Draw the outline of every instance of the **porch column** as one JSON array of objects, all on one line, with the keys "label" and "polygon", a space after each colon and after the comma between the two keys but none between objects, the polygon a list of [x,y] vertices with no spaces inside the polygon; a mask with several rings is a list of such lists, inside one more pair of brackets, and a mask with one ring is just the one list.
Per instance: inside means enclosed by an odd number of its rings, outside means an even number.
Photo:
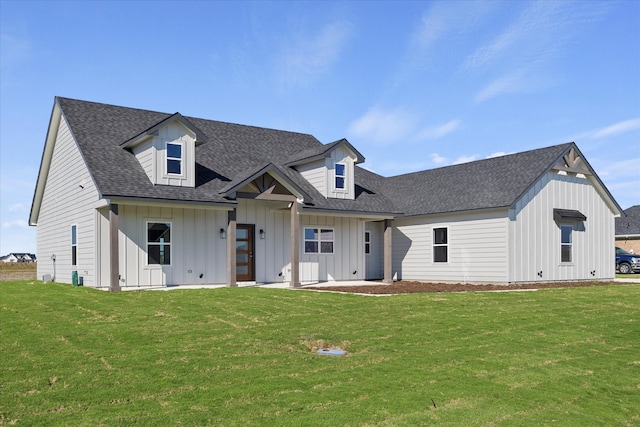
[{"label": "porch column", "polygon": [[121,290],[119,281],[120,277],[119,270],[119,240],[118,236],[119,232],[118,215],[118,204],[110,204],[109,211],[109,239],[110,255],[109,253],[110,261],[110,277],[109,290],[113,292],[117,292]]},{"label": "porch column", "polygon": [[290,235],[291,265],[290,287],[295,288],[301,286],[299,275],[299,253],[300,249],[299,246],[300,240],[299,236],[300,232],[298,203],[297,201],[293,201],[291,206]]},{"label": "porch column", "polygon": [[383,282],[387,284],[393,284],[392,263],[392,239],[393,221],[387,218],[384,222],[384,238],[383,236],[384,244],[383,252],[384,254],[384,277]]},{"label": "porch column", "polygon": [[228,212],[227,237],[227,287],[237,287],[236,272],[236,224],[237,226],[236,217],[236,208]]}]

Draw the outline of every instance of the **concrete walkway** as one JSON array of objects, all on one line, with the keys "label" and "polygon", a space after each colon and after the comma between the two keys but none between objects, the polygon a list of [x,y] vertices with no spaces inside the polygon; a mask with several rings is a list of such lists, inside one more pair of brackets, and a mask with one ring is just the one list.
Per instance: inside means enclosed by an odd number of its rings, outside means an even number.
[{"label": "concrete walkway", "polygon": [[[176,290],[199,289],[212,289],[225,288],[227,285],[219,284],[196,284],[192,285],[158,286],[122,286],[121,291],[137,291],[148,290],[165,291]],[[380,282],[359,280],[353,281],[338,281],[316,282],[306,282],[302,283],[301,287],[296,289],[304,289],[305,287],[322,286],[365,286],[380,285],[384,283]],[[238,282],[238,288],[259,287],[277,289],[292,289],[288,282],[284,283],[270,283]],[[104,290],[110,290],[107,288],[98,288]]]},{"label": "concrete walkway", "polygon": [[[225,284],[195,284],[193,285],[157,286],[129,286],[120,288],[123,291],[135,291],[150,290],[165,291],[176,290],[199,289],[211,289],[226,288]],[[324,287],[329,286],[333,287],[344,286],[367,286],[382,285],[382,281],[374,281],[354,280],[352,281],[337,281],[315,282],[306,282],[302,283],[301,287],[295,289],[302,289],[310,287]],[[238,288],[259,287],[277,289],[292,289],[288,282],[280,283],[272,283],[238,282]],[[614,282],[640,284],[640,273],[637,278],[615,278]],[[108,290],[108,288],[97,288],[103,290]]]}]

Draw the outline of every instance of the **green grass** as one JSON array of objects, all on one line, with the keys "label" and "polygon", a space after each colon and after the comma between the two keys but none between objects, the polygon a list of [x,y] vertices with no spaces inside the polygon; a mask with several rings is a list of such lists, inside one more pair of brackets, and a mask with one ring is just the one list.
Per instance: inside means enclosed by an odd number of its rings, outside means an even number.
[{"label": "green grass", "polygon": [[[84,426],[151,425],[294,425],[410,426],[417,425],[521,426],[539,425],[640,425],[640,285],[558,289],[532,292],[429,294],[377,297],[254,288],[111,293],[66,285],[26,281],[0,283],[0,425]],[[315,348],[342,347],[350,353],[344,357],[318,356]]]}]

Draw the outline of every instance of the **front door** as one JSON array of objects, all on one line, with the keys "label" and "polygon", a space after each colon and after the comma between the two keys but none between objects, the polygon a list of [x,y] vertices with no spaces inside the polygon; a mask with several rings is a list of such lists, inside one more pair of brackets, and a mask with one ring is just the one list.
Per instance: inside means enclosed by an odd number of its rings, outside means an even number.
[{"label": "front door", "polygon": [[254,225],[237,225],[236,232],[236,275],[238,281],[255,281],[254,270]]}]

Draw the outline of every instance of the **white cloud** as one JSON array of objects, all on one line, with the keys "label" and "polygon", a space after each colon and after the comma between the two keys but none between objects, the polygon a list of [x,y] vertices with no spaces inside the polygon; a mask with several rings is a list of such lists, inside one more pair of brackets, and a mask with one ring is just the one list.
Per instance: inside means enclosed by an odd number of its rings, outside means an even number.
[{"label": "white cloud", "polygon": [[432,161],[437,164],[441,164],[446,162],[447,159],[437,153],[432,153],[431,156]]},{"label": "white cloud", "polygon": [[559,81],[551,66],[552,62],[566,53],[571,48],[571,41],[591,23],[602,18],[608,6],[603,3],[585,2],[559,2],[538,1],[529,3],[514,3],[514,5],[526,5],[515,19],[491,40],[482,44],[464,60],[460,68],[464,72],[481,72],[502,73],[502,77],[493,81],[479,92],[475,98],[476,102],[482,102],[499,95],[510,93],[537,90],[554,85]]},{"label": "white cloud", "polygon": [[27,209],[23,203],[17,203],[13,204],[7,208],[8,212],[25,212],[28,210]]},{"label": "white cloud", "polygon": [[454,131],[458,129],[462,123],[460,119],[455,119],[448,122],[438,126],[426,128],[419,132],[418,139],[436,139],[441,138]]},{"label": "white cloud", "polygon": [[336,61],[345,43],[351,35],[351,27],[347,22],[338,21],[325,26],[319,33],[313,36],[296,35],[293,42],[284,48],[284,52],[280,62],[284,68],[282,75],[284,85],[293,86],[305,86],[320,75],[326,72]]},{"label": "white cloud", "polygon": [[478,157],[477,155],[471,155],[469,156],[462,156],[455,160],[452,164],[453,165],[454,165],[471,162],[471,161],[475,161]]},{"label": "white cloud", "polygon": [[12,221],[7,221],[2,224],[3,228],[20,228],[27,229],[29,228],[28,224],[26,220],[14,220]]},{"label": "white cloud", "polygon": [[620,122],[619,122],[601,129],[595,130],[590,132],[590,138],[594,139],[608,137],[619,134],[624,133],[631,131],[640,129],[640,118],[637,118]]},{"label": "white cloud", "polygon": [[5,66],[16,65],[31,59],[32,55],[32,44],[30,40],[23,38],[16,37],[10,34],[2,33],[0,36],[0,43],[2,51],[2,55],[0,57],[0,66],[5,67]]},{"label": "white cloud", "polygon": [[386,144],[402,139],[413,131],[417,118],[415,114],[403,108],[398,108],[390,110],[384,110],[372,108],[361,117],[351,122],[346,132],[358,138],[365,138],[375,143]]},{"label": "white cloud", "polygon": [[510,154],[502,151],[498,151],[500,152],[496,152],[492,153],[486,157],[486,159],[498,157],[504,156],[508,154]]},{"label": "white cloud", "polygon": [[476,102],[480,103],[504,93],[512,93],[520,91],[527,87],[527,79],[523,78],[524,74],[522,70],[521,70],[503,76],[493,81],[480,91],[475,97]]}]

